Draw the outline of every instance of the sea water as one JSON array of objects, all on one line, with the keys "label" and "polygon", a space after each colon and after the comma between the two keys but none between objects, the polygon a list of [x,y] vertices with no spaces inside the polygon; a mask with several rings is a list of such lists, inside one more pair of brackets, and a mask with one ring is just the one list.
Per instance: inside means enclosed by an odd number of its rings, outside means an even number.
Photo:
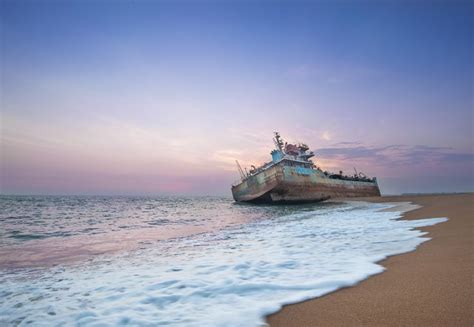
[{"label": "sea water", "polygon": [[325,203],[308,205],[272,206],[240,205],[227,198],[199,197],[195,198],[173,197],[4,197],[0,197],[0,248],[0,325],[76,326],[261,326],[265,324],[265,316],[280,309],[282,305],[310,299],[357,283],[384,270],[377,262],[391,255],[412,251],[428,238],[417,227],[429,226],[447,220],[443,218],[401,221],[401,211],[383,209],[396,208],[393,204],[378,204],[362,202]]}]

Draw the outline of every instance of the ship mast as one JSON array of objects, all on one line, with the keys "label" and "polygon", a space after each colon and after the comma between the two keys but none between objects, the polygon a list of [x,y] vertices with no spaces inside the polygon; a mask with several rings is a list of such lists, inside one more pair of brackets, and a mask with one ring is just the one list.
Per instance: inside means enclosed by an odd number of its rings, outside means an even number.
[{"label": "ship mast", "polygon": [[238,170],[241,177],[242,182],[245,178],[245,175],[238,161],[236,160],[235,159],[237,166]]},{"label": "ship mast", "polygon": [[275,136],[275,138],[273,140],[277,148],[278,149],[283,152],[283,139],[282,141],[280,134],[279,136],[279,132],[274,132]]}]

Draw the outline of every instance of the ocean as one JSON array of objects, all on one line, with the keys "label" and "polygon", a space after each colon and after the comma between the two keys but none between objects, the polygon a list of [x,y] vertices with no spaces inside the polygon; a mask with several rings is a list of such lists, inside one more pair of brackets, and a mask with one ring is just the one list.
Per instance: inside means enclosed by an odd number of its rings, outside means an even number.
[{"label": "ocean", "polygon": [[350,201],[300,205],[264,205],[238,204],[226,197],[109,197],[87,196],[0,196],[0,326],[115,326],[119,325],[142,326],[264,326],[266,315],[278,311],[282,305],[317,297],[357,283],[385,269],[377,263],[388,256],[411,251],[428,239],[417,227],[429,226],[448,220],[444,218],[413,220],[399,220],[401,213],[396,205]]}]

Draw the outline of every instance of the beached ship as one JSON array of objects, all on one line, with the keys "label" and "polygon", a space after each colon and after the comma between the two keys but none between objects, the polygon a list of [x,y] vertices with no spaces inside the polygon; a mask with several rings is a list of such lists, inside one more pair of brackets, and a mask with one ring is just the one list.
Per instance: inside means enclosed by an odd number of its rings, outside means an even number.
[{"label": "beached ship", "polygon": [[363,174],[356,171],[354,175],[349,176],[343,175],[342,170],[338,173],[331,173],[323,171],[310,160],[314,155],[306,144],[289,144],[282,139],[278,132],[276,132],[273,140],[275,144],[275,149],[271,151],[272,161],[264,164],[259,167],[252,166],[249,171],[242,169],[240,165],[236,160],[241,180],[232,186],[232,192],[234,200],[240,202],[269,203],[282,203],[315,202],[322,201],[332,198],[339,198],[373,196],[380,196],[380,192],[376,178],[368,178]]}]

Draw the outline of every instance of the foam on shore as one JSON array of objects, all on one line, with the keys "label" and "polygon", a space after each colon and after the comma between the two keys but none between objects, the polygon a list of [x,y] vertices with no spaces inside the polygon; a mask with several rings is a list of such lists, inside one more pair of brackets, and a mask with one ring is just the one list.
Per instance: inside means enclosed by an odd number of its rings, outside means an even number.
[{"label": "foam on shore", "polygon": [[377,262],[389,256],[414,250],[417,246],[428,239],[423,232],[415,228],[444,222],[448,218],[437,218],[407,221],[400,220],[402,209],[399,204],[375,204],[360,202],[351,202],[332,206],[325,206],[233,227],[214,233],[206,233],[185,238],[162,241],[152,248],[135,251],[113,258],[105,256],[78,267],[58,267],[45,270],[5,270],[0,273],[0,321],[8,325],[30,323],[47,326],[66,324],[91,325],[95,324],[112,325],[130,324],[134,325],[219,326],[260,326],[265,324],[264,317],[280,309],[282,305],[310,299],[357,283],[384,270]]}]

